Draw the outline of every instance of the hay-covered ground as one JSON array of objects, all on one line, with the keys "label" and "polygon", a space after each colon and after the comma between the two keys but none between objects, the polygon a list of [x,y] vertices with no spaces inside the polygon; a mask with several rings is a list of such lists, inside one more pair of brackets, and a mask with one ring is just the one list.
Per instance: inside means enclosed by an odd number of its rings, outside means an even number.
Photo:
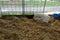
[{"label": "hay-covered ground", "polygon": [[9,17],[4,17],[0,18],[0,40],[60,40],[60,23],[59,25],[60,21],[59,23],[56,23],[56,25],[52,26],[49,24],[53,23],[54,19],[52,17],[51,20],[53,20],[49,23],[48,24],[34,21],[33,19],[29,19],[25,17],[21,17],[11,16]]}]

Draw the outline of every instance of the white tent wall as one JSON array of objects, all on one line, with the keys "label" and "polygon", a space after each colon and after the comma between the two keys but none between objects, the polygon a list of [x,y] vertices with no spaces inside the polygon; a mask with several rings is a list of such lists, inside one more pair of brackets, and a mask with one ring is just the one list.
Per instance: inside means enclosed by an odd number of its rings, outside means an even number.
[{"label": "white tent wall", "polygon": [[[46,5],[45,5],[45,10],[44,10],[45,12],[54,12],[54,11],[60,11],[60,6],[57,6],[59,2],[57,2],[58,0],[46,0],[47,3],[46,3]],[[43,11],[43,8],[44,8],[44,3],[42,1],[44,1],[45,2],[45,0],[28,0],[32,2],[32,1],[35,2],[35,4],[37,4],[37,6],[31,6],[31,2],[29,8],[27,7],[27,8],[25,8],[26,10],[24,11],[31,10],[32,11],[33,10],[34,12],[36,11],[39,12],[39,11]],[[42,6],[40,6],[38,5],[39,4],[39,2],[41,3]],[[50,6],[50,5],[54,5],[54,6]],[[38,1],[39,1],[38,3],[36,3]],[[50,4],[50,5],[47,4]],[[25,0],[26,1],[26,0]],[[55,4],[54,4],[55,3]],[[46,5],[47,5],[47,6]],[[35,11],[34,11],[35,10]]]},{"label": "white tent wall", "polygon": [[[46,0],[31,0],[34,1],[44,1]],[[27,1],[32,1],[30,0],[24,0]],[[51,1],[52,0],[48,0],[46,1]]]},{"label": "white tent wall", "polygon": [[[25,4],[24,6],[24,10],[25,12],[34,12],[34,13],[40,13],[40,12],[43,12],[44,4],[43,2],[40,2],[40,1],[45,1],[45,0],[24,0],[28,5]],[[17,11],[17,12],[22,12],[22,0],[13,0],[13,2],[7,2],[11,4],[11,3],[14,3],[14,5],[10,5],[9,7],[7,4],[6,6],[3,5],[3,7],[1,7],[1,10],[2,12],[10,12],[13,11],[14,12],[14,11]],[[60,11],[60,6],[45,6],[45,9],[44,12],[55,12],[55,11]],[[50,1],[54,1],[54,0],[46,0],[48,2],[49,1],[50,2]],[[57,3],[55,5],[57,4],[60,3],[60,2],[54,2]],[[18,5],[18,2],[21,3],[21,5],[20,4]],[[17,3],[14,3],[15,2],[17,1]],[[7,0],[4,0],[4,1],[7,1]],[[45,4],[47,5],[48,3]],[[39,1],[38,3],[37,1]],[[17,4],[16,6],[15,4]],[[41,7],[40,5],[42,5]],[[11,1],[11,0],[8,1]],[[55,0],[55,1],[57,1]],[[29,2],[31,2],[29,3]],[[2,0],[1,0],[2,1]],[[27,1],[27,2],[26,1]],[[53,4],[53,3],[52,3]],[[15,5],[15,6],[14,5]],[[19,6],[20,5],[20,6]],[[18,7],[18,8],[17,8]]]},{"label": "white tent wall", "polygon": [[1,1],[11,1],[9,0],[0,0]]}]

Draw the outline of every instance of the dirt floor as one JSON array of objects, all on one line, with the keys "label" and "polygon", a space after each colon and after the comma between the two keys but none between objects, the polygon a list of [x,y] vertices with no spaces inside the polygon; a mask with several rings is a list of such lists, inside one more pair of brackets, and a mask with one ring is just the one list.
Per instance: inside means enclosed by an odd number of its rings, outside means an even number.
[{"label": "dirt floor", "polygon": [[48,24],[46,23],[37,22],[32,19],[29,19],[25,17],[21,17],[12,16],[8,17],[4,17],[0,18],[0,40],[60,40],[60,23],[59,25],[60,22],[59,22],[52,26],[49,24],[53,23],[54,19],[52,17],[51,20],[53,20],[49,23]]}]

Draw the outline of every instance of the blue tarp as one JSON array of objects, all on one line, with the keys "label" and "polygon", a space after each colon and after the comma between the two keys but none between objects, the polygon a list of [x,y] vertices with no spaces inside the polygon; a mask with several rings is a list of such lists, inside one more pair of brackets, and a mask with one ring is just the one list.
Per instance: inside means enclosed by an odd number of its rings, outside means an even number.
[{"label": "blue tarp", "polygon": [[60,14],[54,13],[53,16],[56,20],[57,19],[60,17]]}]

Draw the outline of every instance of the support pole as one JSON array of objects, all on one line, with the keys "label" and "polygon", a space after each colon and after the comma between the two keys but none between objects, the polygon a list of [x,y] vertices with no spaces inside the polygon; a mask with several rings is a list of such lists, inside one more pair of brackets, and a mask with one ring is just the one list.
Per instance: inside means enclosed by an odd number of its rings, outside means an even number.
[{"label": "support pole", "polygon": [[45,9],[47,0],[45,0],[43,10],[43,14],[45,11]]},{"label": "support pole", "polygon": [[26,1],[22,0],[22,14],[24,17],[25,9],[25,2]]},{"label": "support pole", "polygon": [[0,8],[0,17],[2,17],[2,16],[1,5]]}]

